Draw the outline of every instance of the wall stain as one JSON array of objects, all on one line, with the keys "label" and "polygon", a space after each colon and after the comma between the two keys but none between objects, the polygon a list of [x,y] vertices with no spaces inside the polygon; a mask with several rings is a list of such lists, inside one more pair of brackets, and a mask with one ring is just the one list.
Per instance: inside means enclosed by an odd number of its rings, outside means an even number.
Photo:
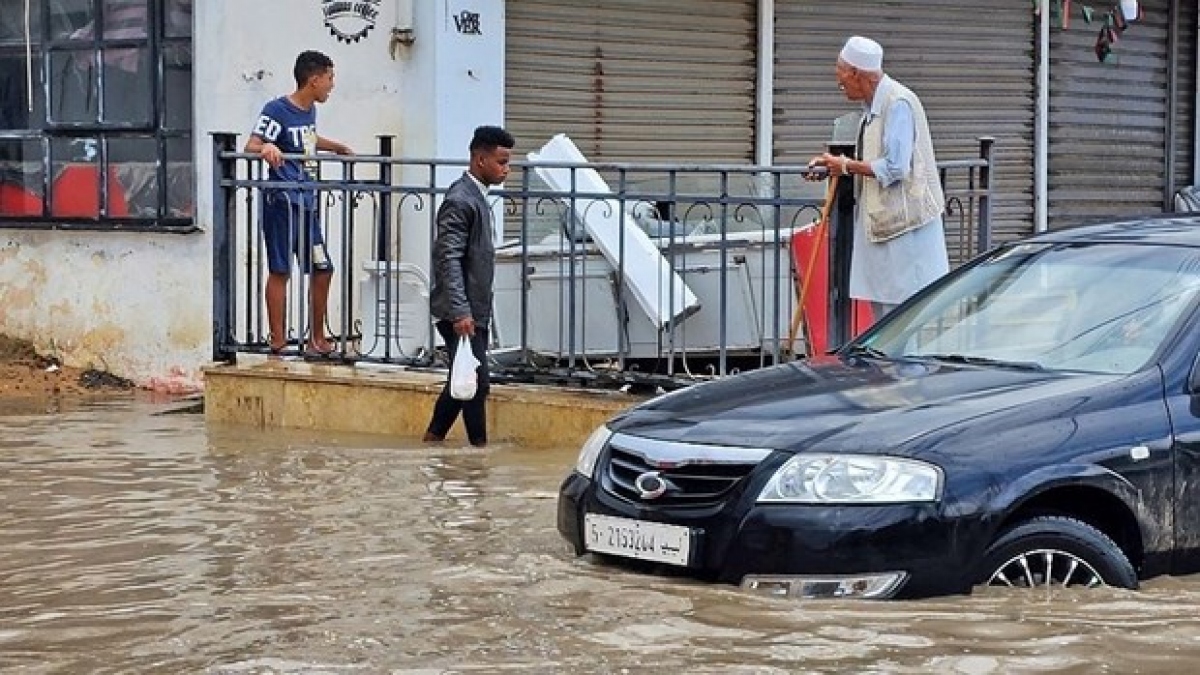
[{"label": "wall stain", "polygon": [[29,281],[31,285],[41,286],[46,284],[48,280],[48,275],[46,266],[41,260],[35,259],[25,259],[22,263],[25,278]]},{"label": "wall stain", "polygon": [[168,316],[167,337],[170,344],[174,347],[188,350],[199,349],[209,344],[212,337],[213,329],[210,316],[191,313],[177,313]]},{"label": "wall stain", "polygon": [[48,309],[48,313],[51,317],[55,317],[63,319],[68,319],[72,317],[75,305],[66,300],[61,300],[50,305]]},{"label": "wall stain", "polygon": [[21,252],[21,248],[19,244],[10,241],[2,248],[0,248],[0,265],[17,260]]}]

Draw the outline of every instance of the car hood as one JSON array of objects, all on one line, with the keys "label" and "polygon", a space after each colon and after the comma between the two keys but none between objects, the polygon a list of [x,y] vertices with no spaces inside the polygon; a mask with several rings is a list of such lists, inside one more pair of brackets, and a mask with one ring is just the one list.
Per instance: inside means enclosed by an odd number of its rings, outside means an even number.
[{"label": "car hood", "polygon": [[977,417],[1027,409],[1044,409],[1048,400],[1069,397],[1072,401],[1119,376],[947,365],[923,361],[890,362],[854,359],[844,362],[835,359],[818,363],[796,362],[750,372],[686,388],[643,403],[612,423],[613,430],[633,435],[671,441],[790,450],[817,448],[827,451],[878,451],[881,447],[900,452],[920,437]]}]

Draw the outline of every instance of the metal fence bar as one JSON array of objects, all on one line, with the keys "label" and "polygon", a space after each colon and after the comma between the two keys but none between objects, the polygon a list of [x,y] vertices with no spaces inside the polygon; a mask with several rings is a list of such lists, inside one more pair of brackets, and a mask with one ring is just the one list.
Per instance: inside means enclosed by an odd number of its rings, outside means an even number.
[{"label": "metal fence bar", "polygon": [[212,164],[215,175],[213,185],[213,359],[220,361],[231,359],[237,349],[234,332],[236,304],[233,297],[235,291],[233,226],[235,209],[235,194],[224,185],[224,179],[235,170],[235,160],[225,158],[227,154],[235,149],[236,138],[231,134],[214,134],[212,146]]},{"label": "metal fence bar", "polygon": [[[667,387],[794,358],[785,348],[790,319],[796,309],[798,264],[790,241],[820,209],[822,197],[805,191],[805,167],[599,163],[513,163],[509,186],[491,191],[515,236],[497,244],[497,310],[493,312],[493,372],[500,380]],[[439,364],[438,340],[428,315],[429,258],[423,268],[402,262],[403,232],[416,228],[435,238],[437,205],[447,189],[437,185],[447,169],[464,167],[461,161],[391,157],[392,137],[380,136],[378,156],[284,156],[338,169],[314,184],[268,180],[257,155],[236,152],[234,135],[214,133],[214,357],[229,360],[239,353],[268,351],[262,295],[265,272],[258,207],[270,190],[313,189],[320,196],[326,236],[339,262],[326,321],[341,361],[426,367]],[[947,239],[955,241],[955,263],[990,246],[994,141],[984,138],[978,156],[938,164],[947,195]],[[642,293],[659,300],[671,320],[647,316],[630,278],[631,236],[648,236],[674,273]],[[304,278],[289,287],[288,342],[307,340],[308,285]],[[613,229],[608,259],[587,230],[589,214]],[[570,178],[564,192],[542,183],[538,169],[566,169]],[[610,193],[582,189],[581,171],[596,171],[612,189]],[[689,314],[677,304],[680,283],[696,296],[700,308]],[[831,306],[831,334],[850,335],[847,327],[834,328],[833,321],[848,321],[851,313]],[[839,302],[846,290],[830,287]]]}]

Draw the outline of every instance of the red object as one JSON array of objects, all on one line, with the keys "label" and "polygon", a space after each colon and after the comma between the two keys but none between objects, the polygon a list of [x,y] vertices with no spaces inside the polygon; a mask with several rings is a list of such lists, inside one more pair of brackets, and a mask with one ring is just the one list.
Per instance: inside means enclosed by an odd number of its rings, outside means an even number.
[{"label": "red object", "polygon": [[42,216],[42,200],[39,196],[20,185],[5,183],[0,183],[0,216]]},{"label": "red object", "polygon": [[[51,214],[55,216],[97,218],[100,214],[100,198],[99,169],[93,164],[73,164],[65,167],[53,183],[52,192]],[[108,173],[108,215],[118,217],[129,215],[125,194],[114,168],[110,167]]]},{"label": "red object", "polygon": [[[828,228],[812,227],[805,231],[794,234],[791,241],[792,262],[798,279],[809,278],[809,288],[803,292],[803,314],[804,332],[808,354],[813,356],[825,353],[830,347],[828,340],[829,314],[828,299],[829,251]],[[860,300],[852,300],[851,336],[857,336],[873,324],[873,319],[870,304]],[[807,269],[810,259],[814,262],[811,274]]]}]

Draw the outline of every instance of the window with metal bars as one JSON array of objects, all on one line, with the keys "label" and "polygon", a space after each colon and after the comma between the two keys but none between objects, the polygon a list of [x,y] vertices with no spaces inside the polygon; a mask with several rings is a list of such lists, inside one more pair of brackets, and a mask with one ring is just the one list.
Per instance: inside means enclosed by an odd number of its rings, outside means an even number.
[{"label": "window with metal bars", "polygon": [[195,197],[192,136],[192,0],[0,0],[0,228],[13,227],[189,231],[195,229],[193,216]]}]

